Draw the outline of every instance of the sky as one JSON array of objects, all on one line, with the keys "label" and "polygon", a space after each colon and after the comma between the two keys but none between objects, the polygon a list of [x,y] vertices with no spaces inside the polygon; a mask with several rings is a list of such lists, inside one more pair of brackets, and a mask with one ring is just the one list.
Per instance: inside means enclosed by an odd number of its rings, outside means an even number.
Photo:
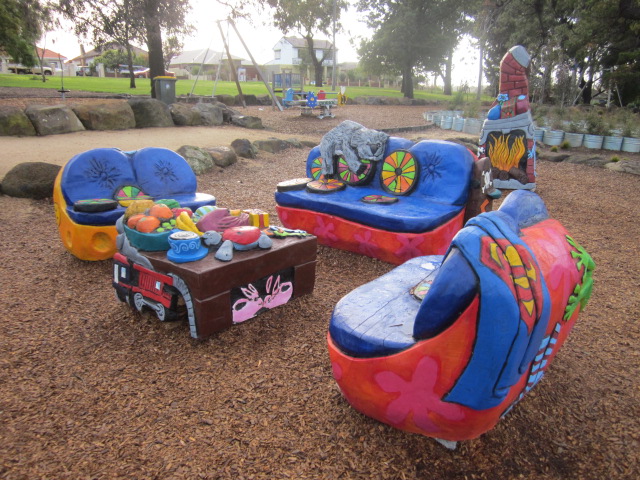
[{"label": "sky", "polygon": [[[209,48],[215,51],[224,51],[224,46],[216,21],[227,19],[227,12],[214,0],[191,0],[192,11],[187,19],[195,26],[194,34],[184,40],[184,50],[196,50]],[[262,65],[273,58],[273,46],[285,35],[272,25],[263,23],[265,19],[270,22],[269,11],[260,14],[261,19],[251,23],[245,20],[236,20],[237,29],[257,62]],[[342,13],[343,29],[336,33],[337,63],[358,61],[357,48],[362,38],[370,38],[371,32],[367,26],[357,19],[361,16],[351,5],[348,11]],[[477,51],[467,42],[459,47],[454,56],[454,85],[458,85],[465,81],[474,86],[477,81]],[[70,32],[71,27],[47,34],[46,40],[40,44],[70,59],[80,55],[80,40]],[[248,60],[249,56],[232,28],[227,29],[227,23],[222,22],[223,30],[228,39],[231,54]],[[88,41],[83,41],[85,50],[89,51],[94,46]],[[318,39],[333,40],[319,35]],[[286,35],[296,36],[294,32],[290,32]]]}]

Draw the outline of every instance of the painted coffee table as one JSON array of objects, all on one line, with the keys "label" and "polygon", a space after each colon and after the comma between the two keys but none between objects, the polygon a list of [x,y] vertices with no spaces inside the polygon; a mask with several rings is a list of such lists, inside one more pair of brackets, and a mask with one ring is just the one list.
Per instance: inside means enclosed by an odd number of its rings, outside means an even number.
[{"label": "painted coffee table", "polygon": [[232,261],[226,262],[215,259],[213,252],[197,262],[175,263],[167,258],[166,252],[139,252],[151,263],[152,269],[146,268],[117,252],[114,258],[114,284],[118,298],[140,311],[147,309],[154,311],[160,320],[170,320],[177,317],[181,308],[186,308],[192,337],[201,339],[226,328],[249,319],[267,310],[282,305],[295,298],[314,291],[317,241],[315,236],[274,238],[272,248],[264,250],[235,251]]}]

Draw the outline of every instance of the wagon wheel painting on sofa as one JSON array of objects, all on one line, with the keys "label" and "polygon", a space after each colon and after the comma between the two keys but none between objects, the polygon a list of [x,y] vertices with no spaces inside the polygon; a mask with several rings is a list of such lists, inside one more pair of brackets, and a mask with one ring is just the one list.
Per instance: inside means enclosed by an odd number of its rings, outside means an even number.
[{"label": "wagon wheel painting on sofa", "polygon": [[418,181],[418,164],[415,158],[410,152],[403,150],[397,150],[386,157],[382,166],[381,177],[381,185],[386,192],[397,195],[407,195],[414,189]]}]

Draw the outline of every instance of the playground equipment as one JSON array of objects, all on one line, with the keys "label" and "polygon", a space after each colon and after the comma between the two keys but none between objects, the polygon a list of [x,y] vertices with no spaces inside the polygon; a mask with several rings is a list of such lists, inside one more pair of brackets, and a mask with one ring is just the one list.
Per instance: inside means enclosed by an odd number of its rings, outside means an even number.
[{"label": "playground equipment", "polygon": [[[237,36],[251,60],[261,80],[264,84],[274,104],[281,112],[283,109],[273,90],[266,79],[260,67],[254,58],[252,54],[239,32],[234,22],[231,18],[227,18],[227,27],[231,26],[235,31]],[[244,108],[246,105],[238,77],[237,72],[230,53],[228,41],[228,27],[226,37],[221,24],[224,20],[220,20],[216,22],[223,42],[229,65],[237,87],[239,96]],[[221,58],[216,76],[212,97],[215,95],[215,90],[220,72],[220,66],[222,62]],[[200,68],[197,76],[191,91],[192,94],[199,77],[200,72],[203,68]]]},{"label": "playground equipment", "polygon": [[358,411],[397,428],[440,439],[448,448],[455,448],[455,442],[477,437],[490,429],[539,382],[591,297],[594,262],[586,251],[572,239],[562,225],[550,217],[540,196],[525,190],[517,190],[508,195],[498,211],[482,214],[470,220],[454,238],[445,256],[425,256],[414,258],[381,277],[356,289],[341,299],[334,309],[328,333],[328,346],[334,377],[347,401]]},{"label": "playground equipment", "polygon": [[[181,211],[162,247],[137,241],[129,225],[136,215],[127,216],[130,210],[116,222],[118,252],[114,256],[114,270],[113,283],[118,299],[139,311],[150,310],[162,321],[173,320],[185,315],[188,319],[191,335],[195,338],[204,338],[220,330],[245,321],[267,310],[280,306],[301,295],[311,293],[314,287],[317,243],[315,237],[303,232],[269,226],[264,212],[253,209],[237,212],[206,206],[193,212]],[[208,226],[213,230],[199,231],[198,227]],[[210,216],[216,217],[210,222],[205,221]],[[230,228],[235,218],[238,224]],[[175,200],[165,200],[170,204]]]},{"label": "playground equipment", "polygon": [[[332,118],[335,116],[331,109],[339,105],[339,92],[326,92],[320,89],[317,94],[312,91],[302,92],[304,91],[296,91],[292,88],[288,88],[285,92],[285,95],[282,103],[284,108],[299,107],[302,115],[311,115],[313,110],[318,107],[320,111],[318,118],[322,119],[327,117]],[[338,97],[332,98],[327,98],[327,95],[335,95]]]}]

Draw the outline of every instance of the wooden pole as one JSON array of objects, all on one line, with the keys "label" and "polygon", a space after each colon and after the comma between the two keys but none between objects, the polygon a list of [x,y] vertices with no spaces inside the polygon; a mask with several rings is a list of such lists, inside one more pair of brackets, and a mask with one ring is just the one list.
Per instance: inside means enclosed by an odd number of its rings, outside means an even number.
[{"label": "wooden pole", "polygon": [[218,21],[218,28],[219,28],[227,55],[231,71],[238,90],[240,99],[243,107],[246,108],[246,104],[238,78],[236,69],[232,59],[230,53],[227,41],[221,26],[221,21]]},{"label": "wooden pole", "polygon": [[269,93],[273,101],[280,111],[283,111],[283,108],[277,98],[271,87],[268,83],[261,70],[241,36],[235,24],[232,19],[228,19],[228,21],[231,25],[235,31],[242,44],[250,58],[257,71],[259,76],[263,82]]}]

